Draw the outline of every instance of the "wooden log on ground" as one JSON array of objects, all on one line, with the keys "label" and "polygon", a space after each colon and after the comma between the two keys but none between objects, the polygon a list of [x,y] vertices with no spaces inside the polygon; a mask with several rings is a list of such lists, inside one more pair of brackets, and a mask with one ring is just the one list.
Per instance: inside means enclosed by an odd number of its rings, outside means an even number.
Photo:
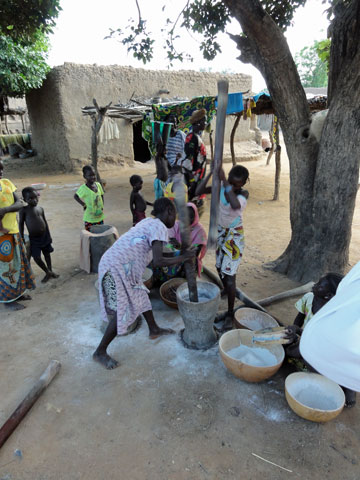
[{"label": "wooden log on ground", "polygon": [[[241,290],[238,288],[236,288],[236,298],[237,298],[243,302],[247,307],[256,309],[261,311],[267,313],[266,309],[263,308],[260,304],[253,300],[249,297]],[[235,309],[235,312],[238,308],[242,308],[240,307],[239,307]]]},{"label": "wooden log on ground", "polygon": [[262,306],[266,306],[271,304],[291,297],[304,295],[306,293],[310,292],[314,283],[315,282],[309,282],[299,287],[279,293],[269,297],[260,300],[259,299],[257,303]]},{"label": "wooden log on ground", "polygon": [[211,199],[209,232],[207,245],[208,249],[214,249],[217,241],[217,232],[218,212],[220,192],[220,180],[219,175],[222,164],[224,140],[226,113],[228,98],[228,83],[225,79],[218,81],[218,105],[216,119],[215,147],[214,156],[214,164]]},{"label": "wooden log on ground", "polygon": [[12,414],[0,429],[0,449],[6,441],[37,400],[59,371],[61,366],[60,361],[52,360],[48,366],[34,386]]}]

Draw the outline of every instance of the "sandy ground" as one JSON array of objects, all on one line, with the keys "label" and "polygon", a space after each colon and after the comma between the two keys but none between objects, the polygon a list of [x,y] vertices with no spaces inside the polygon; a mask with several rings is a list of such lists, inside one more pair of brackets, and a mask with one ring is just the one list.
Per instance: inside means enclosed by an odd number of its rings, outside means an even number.
[{"label": "sandy ground", "polygon": [[[28,160],[26,169],[19,169],[19,161],[6,168],[5,175],[21,188],[33,182],[45,181],[48,185],[41,196],[52,234],[54,247],[53,265],[60,278],[41,285],[42,272],[34,266],[38,286],[24,311],[9,314],[1,306],[0,422],[4,422],[46,367],[50,359],[58,359],[63,365],[60,373],[0,451],[0,480],[101,479],[161,480],[236,479],[282,479],[289,478],[354,480],[360,478],[359,456],[360,440],[360,407],[345,411],[335,420],[326,424],[315,424],[302,419],[289,409],[284,394],[285,369],[269,380],[258,384],[245,383],[231,375],[223,365],[216,345],[205,352],[184,349],[177,335],[149,341],[145,324],[134,334],[115,340],[109,352],[122,364],[115,371],[106,371],[92,360],[91,355],[100,340],[98,302],[94,284],[97,277],[80,271],[78,267],[79,232],[82,225],[82,210],[72,198],[77,184],[83,181],[79,175],[52,175],[32,160]],[[237,284],[253,299],[259,299],[298,285],[285,277],[262,268],[262,264],[277,257],[285,248],[289,239],[288,188],[288,169],[284,158],[279,202],[272,202],[274,166],[266,167],[263,159],[245,163],[250,171],[250,198],[245,217],[246,249]],[[136,169],[103,172],[107,182],[105,206],[107,221],[123,233],[132,225],[128,204],[130,188],[128,178]],[[160,325],[174,328],[178,333],[183,327],[181,317],[162,303],[154,289],[151,294],[155,315]],[[294,298],[269,307],[269,311],[288,324],[295,319]],[[352,266],[359,259],[360,229],[360,208],[356,208],[350,258]],[[145,182],[144,194],[150,200],[152,195],[153,166],[138,165]],[[293,472],[287,471],[258,459],[253,452]],[[210,251],[206,258],[206,266],[214,268],[214,256]],[[202,219],[208,227],[208,210]],[[21,456],[13,455],[16,450],[21,450]]]}]

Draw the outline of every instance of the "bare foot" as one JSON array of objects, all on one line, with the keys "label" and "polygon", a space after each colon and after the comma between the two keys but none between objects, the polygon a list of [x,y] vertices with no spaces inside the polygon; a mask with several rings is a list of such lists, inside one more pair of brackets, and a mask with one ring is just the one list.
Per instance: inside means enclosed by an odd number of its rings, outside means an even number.
[{"label": "bare foot", "polygon": [[51,271],[50,274],[51,278],[55,278],[53,279],[59,278],[59,274],[57,274]]},{"label": "bare foot", "polygon": [[344,387],[343,386],[343,390],[345,395],[345,407],[350,408],[352,408],[356,403],[356,392],[351,390]]},{"label": "bare foot", "polygon": [[41,283],[46,283],[51,279],[49,278],[53,278],[51,276],[51,272],[48,272],[45,276],[41,281]]},{"label": "bare foot", "polygon": [[227,313],[226,311],[217,315],[214,321],[215,324],[220,323],[224,321],[226,317]]},{"label": "bare foot", "polygon": [[222,324],[220,332],[225,332],[233,329],[233,315],[229,314],[226,314],[223,325]]},{"label": "bare foot", "polygon": [[96,351],[93,355],[93,359],[105,367],[106,369],[111,370],[119,366],[119,362],[112,358],[106,353],[100,354],[102,353],[96,353]]},{"label": "bare foot", "polygon": [[8,303],[4,303],[5,308],[12,311],[18,311],[22,310],[26,308],[24,305],[20,304],[16,301]]},{"label": "bare foot", "polygon": [[175,332],[174,330],[170,329],[160,328],[160,327],[157,329],[155,329],[149,332],[149,338],[153,340],[159,337],[160,336],[172,334],[176,333]]},{"label": "bare foot", "polygon": [[22,295],[18,300],[24,301],[28,301],[32,300],[32,297],[30,295],[26,294]]}]

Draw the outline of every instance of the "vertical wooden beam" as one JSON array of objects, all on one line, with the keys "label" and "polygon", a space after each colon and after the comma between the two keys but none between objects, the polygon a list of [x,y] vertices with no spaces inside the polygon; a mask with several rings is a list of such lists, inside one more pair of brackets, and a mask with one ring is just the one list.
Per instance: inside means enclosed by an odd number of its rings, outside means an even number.
[{"label": "vertical wooden beam", "polygon": [[275,183],[273,200],[275,201],[279,199],[280,184],[281,164],[281,152],[279,129],[279,124],[277,120],[276,122],[276,129],[274,133],[275,137],[274,140],[276,152],[275,153],[275,164],[276,168],[275,173]]},{"label": "vertical wooden beam", "polygon": [[226,113],[228,98],[228,83],[225,79],[218,81],[218,105],[216,119],[215,147],[214,156],[214,164],[210,213],[210,222],[207,248],[211,249],[215,248],[217,239],[217,229],[218,211],[220,191],[220,182],[219,175],[222,164]]},{"label": "vertical wooden beam", "polygon": [[242,112],[236,114],[236,118],[231,132],[230,139],[230,147],[231,151],[232,163],[235,167],[236,164],[236,159],[234,147],[234,140],[236,131],[240,121],[241,115],[242,117]]}]

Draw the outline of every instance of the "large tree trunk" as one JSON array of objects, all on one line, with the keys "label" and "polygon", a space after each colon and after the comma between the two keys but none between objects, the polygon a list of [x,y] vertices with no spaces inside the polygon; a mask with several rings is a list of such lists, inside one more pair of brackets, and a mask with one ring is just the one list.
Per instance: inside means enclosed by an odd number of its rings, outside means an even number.
[{"label": "large tree trunk", "polygon": [[353,0],[347,7],[337,8],[332,33],[331,65],[329,83],[330,107],[319,145],[314,138],[307,135],[310,122],[310,115],[304,91],[286,41],[281,31],[263,9],[258,0],[223,0],[240,23],[246,36],[232,36],[241,51],[240,59],[257,67],[264,76],[282,128],[290,164],[290,218],[292,234],[287,250],[273,264],[275,269],[298,281],[305,281],[316,279],[328,270],[342,272],[347,265],[353,213],[358,181],[360,136],[359,127],[360,121],[358,107],[360,100],[359,44],[360,2]]}]

